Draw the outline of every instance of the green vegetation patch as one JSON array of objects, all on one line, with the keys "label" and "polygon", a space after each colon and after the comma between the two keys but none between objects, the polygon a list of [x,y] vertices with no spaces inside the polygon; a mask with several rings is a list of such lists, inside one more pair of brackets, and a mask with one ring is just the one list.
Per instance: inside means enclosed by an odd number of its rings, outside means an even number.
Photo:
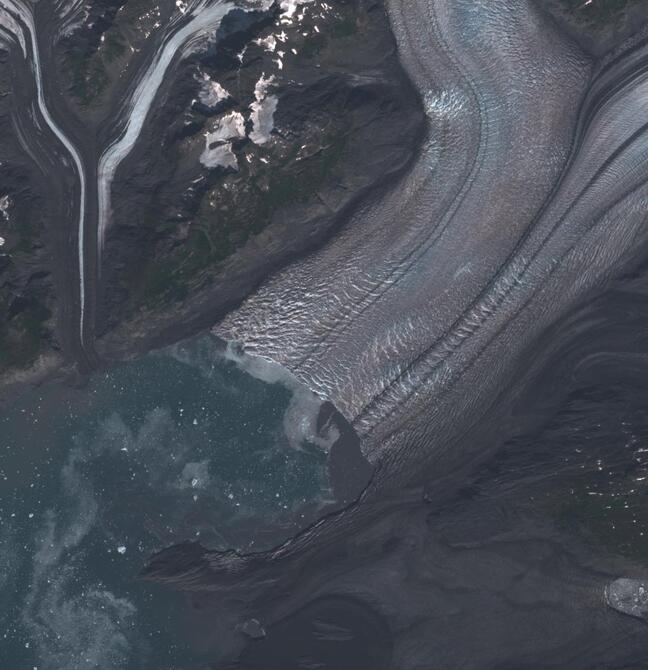
[{"label": "green vegetation patch", "polygon": [[[318,192],[331,177],[344,154],[348,132],[339,128],[328,130],[325,136],[318,139],[323,145],[313,155],[299,158],[301,142],[293,144],[285,155],[278,155],[278,150],[265,150],[249,144],[239,154],[239,173],[225,175],[219,183],[205,194],[184,242],[176,246],[170,254],[162,258],[152,257],[144,268],[133,273],[128,280],[132,308],[156,306],[183,300],[190,291],[202,283],[211,281],[208,270],[216,271],[224,261],[238,250],[253,236],[262,232],[281,209],[295,203],[305,204],[315,199]],[[268,160],[267,164],[261,161],[262,157]]]},{"label": "green vegetation patch", "polygon": [[[328,98],[322,102],[311,101],[313,108],[307,116],[306,127],[297,122],[298,127],[283,128],[267,145],[257,146],[250,142],[243,143],[234,149],[238,162],[238,171],[233,174],[211,173],[212,184],[203,196],[189,224],[166,220],[163,214],[147,228],[155,232],[151,237],[158,240],[157,248],[148,258],[145,266],[137,265],[124,280],[129,294],[128,312],[134,313],[143,307],[149,309],[165,308],[170,303],[182,301],[188,294],[214,281],[224,262],[281,216],[281,212],[295,205],[317,204],[320,192],[334,182],[337,168],[345,153],[349,135],[353,130],[353,111],[347,108],[347,100],[340,102]],[[268,35],[286,30],[290,47],[283,58],[286,72],[278,77],[280,81],[290,77],[293,62],[299,68],[325,67],[330,58],[338,68],[342,40],[357,40],[367,22],[366,11],[357,3],[341,2],[327,12],[324,20],[317,4],[305,6],[305,17],[293,28],[276,25],[268,29]],[[251,75],[255,62],[270,57],[252,47],[247,52],[242,71],[244,87],[253,86],[259,75]],[[249,102],[240,90],[241,110],[246,116]],[[151,209],[162,213],[166,208],[153,201]]]},{"label": "green vegetation patch", "polygon": [[335,39],[339,39],[354,36],[358,31],[358,25],[356,17],[352,15],[343,15],[334,21],[330,29],[330,34]]},{"label": "green vegetation patch", "polygon": [[587,543],[600,553],[622,556],[648,564],[648,408],[644,405],[642,392],[632,388],[596,388],[576,393],[541,439],[531,441],[534,449],[527,457],[537,463],[538,453],[544,454],[548,461],[540,468],[549,475],[540,487],[548,486],[533,499],[569,534]]},{"label": "green vegetation patch", "polygon": [[7,240],[7,244],[2,248],[3,253],[8,253],[12,256],[19,254],[33,254],[35,247],[40,245],[39,239],[43,232],[42,224],[37,214],[31,208],[27,216],[11,216],[8,222],[3,222],[3,235]]},{"label": "green vegetation patch", "polygon": [[[3,318],[0,324],[0,369],[11,367],[25,368],[33,363],[40,351],[42,344],[42,340],[46,332],[45,324],[52,316],[50,311],[45,307],[33,301],[26,308],[9,320]],[[7,311],[0,309],[1,314]]]},{"label": "green vegetation patch", "polygon": [[349,7],[340,7],[338,12],[330,19],[321,32],[308,31],[306,36],[297,35],[291,42],[295,44],[299,57],[309,59],[316,59],[327,48],[336,48],[335,41],[355,36],[358,32],[358,19],[353,8]]},{"label": "green vegetation patch", "polygon": [[617,481],[615,486],[603,488],[603,490],[592,489],[577,483],[575,487],[563,491],[560,497],[550,500],[550,511],[562,528],[600,550],[634,559],[648,565],[648,487],[641,482],[628,479],[624,481]]},{"label": "green vegetation patch", "polygon": [[99,43],[85,49],[79,48],[71,49],[66,58],[66,70],[71,83],[72,92],[82,106],[87,106],[98,100],[105,92],[111,81],[113,73],[120,71],[128,62],[132,53],[130,46],[137,46],[154,32],[154,26],[159,10],[147,0],[129,0],[116,10],[110,25],[99,37]]},{"label": "green vegetation patch", "polygon": [[78,51],[69,56],[67,60],[68,69],[71,82],[71,89],[73,94],[82,105],[86,106],[99,97],[105,89],[108,82],[108,76],[104,65],[97,53],[93,54],[88,57]]}]

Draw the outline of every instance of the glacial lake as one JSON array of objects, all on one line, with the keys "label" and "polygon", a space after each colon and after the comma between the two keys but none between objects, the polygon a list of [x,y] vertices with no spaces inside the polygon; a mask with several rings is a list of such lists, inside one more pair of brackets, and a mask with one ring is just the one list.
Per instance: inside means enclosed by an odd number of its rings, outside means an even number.
[{"label": "glacial lake", "polygon": [[[182,595],[137,578],[149,557],[160,549],[185,540],[196,540],[208,548],[251,551],[267,548],[293,533],[300,518],[322,509],[331,500],[325,444],[314,433],[320,402],[275,366],[225,350],[212,336],[203,336],[94,375],[82,388],[53,383],[30,391],[4,409],[0,418],[0,659],[2,668],[49,670],[92,668],[104,670],[202,670],[216,655],[216,649],[194,646],[188,607]],[[648,529],[645,525],[648,495],[648,417],[642,389],[605,385],[576,390],[545,426],[508,441],[470,489],[475,519],[483,500],[497,499],[501,509],[552,522],[558,543],[566,536],[580,541],[598,556],[618,556],[648,566]],[[290,620],[278,627],[268,645],[258,647],[258,664],[251,649],[248,662],[265,670],[266,654],[283,658],[282,641],[305,635],[304,622]],[[336,611],[337,603],[320,604]]]},{"label": "glacial lake", "polygon": [[234,357],[223,356],[212,336],[205,336],[94,375],[82,389],[54,383],[31,391],[3,411],[0,422],[0,600],[2,668],[37,670],[198,668],[204,659],[184,641],[183,597],[136,577],[152,553],[177,542],[194,539],[211,548],[257,549],[277,542],[273,535],[263,536],[263,529],[290,522],[307,503],[314,507],[330,499],[325,451],[308,440],[309,421],[318,404],[261,368],[261,375],[250,375]]}]

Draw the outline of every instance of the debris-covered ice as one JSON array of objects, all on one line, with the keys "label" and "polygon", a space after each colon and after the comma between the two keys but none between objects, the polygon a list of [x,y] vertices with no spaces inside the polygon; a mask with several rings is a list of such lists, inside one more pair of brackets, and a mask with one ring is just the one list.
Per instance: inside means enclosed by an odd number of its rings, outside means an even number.
[{"label": "debris-covered ice", "polygon": [[621,578],[614,581],[607,586],[605,590],[605,599],[608,605],[619,612],[638,618],[648,618],[648,582],[626,578]]},{"label": "debris-covered ice", "polygon": [[11,205],[11,201],[9,195],[5,195],[0,198],[0,214],[5,220],[9,220],[9,209]]},{"label": "debris-covered ice", "polygon": [[266,632],[261,623],[256,619],[250,619],[237,626],[237,630],[247,636],[253,639],[260,639],[266,637]]}]

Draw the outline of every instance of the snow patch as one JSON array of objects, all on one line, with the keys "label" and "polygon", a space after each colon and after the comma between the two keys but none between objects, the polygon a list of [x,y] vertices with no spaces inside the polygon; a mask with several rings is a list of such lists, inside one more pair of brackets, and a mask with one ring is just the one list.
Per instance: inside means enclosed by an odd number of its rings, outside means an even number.
[{"label": "snow patch", "polygon": [[276,81],[274,75],[266,79],[264,73],[256,84],[254,93],[255,97],[255,101],[250,105],[251,115],[250,117],[253,124],[253,129],[249,136],[251,141],[259,145],[267,143],[270,139],[270,135],[274,127],[274,117],[278,104],[278,98],[274,95],[268,95],[268,87]]},{"label": "snow patch", "polygon": [[274,35],[270,35],[264,39],[258,38],[260,39],[255,40],[255,44],[263,47],[266,51],[273,52],[275,51],[277,44],[277,40]]},{"label": "snow patch", "polygon": [[172,62],[179,52],[186,57],[203,37],[216,31],[225,15],[234,7],[230,2],[221,2],[210,4],[201,2],[189,4],[187,13],[191,18],[163,41],[146,71],[139,76],[139,81],[125,107],[125,122],[118,136],[101,154],[98,167],[98,250],[100,258],[111,213],[111,191],[113,179],[119,165],[129,155],[141,132],[159,89]]},{"label": "snow patch", "polygon": [[204,166],[209,168],[222,167],[238,169],[238,161],[232,150],[232,141],[245,137],[245,118],[238,112],[232,112],[217,120],[213,131],[205,133],[205,148],[200,157],[200,161]]},{"label": "snow patch", "polygon": [[308,4],[314,0],[281,0],[280,4],[280,8],[282,12],[283,17],[292,20],[297,12],[297,11],[301,5]]},{"label": "snow patch", "polygon": [[200,102],[207,107],[214,108],[220,103],[230,98],[231,96],[229,92],[218,82],[212,80],[207,74],[203,73],[202,78],[202,86],[199,95]]}]

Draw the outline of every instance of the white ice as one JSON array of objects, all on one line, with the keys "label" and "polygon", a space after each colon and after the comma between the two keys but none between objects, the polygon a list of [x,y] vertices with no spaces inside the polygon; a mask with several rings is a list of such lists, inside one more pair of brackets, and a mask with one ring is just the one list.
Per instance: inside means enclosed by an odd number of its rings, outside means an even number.
[{"label": "white ice", "polygon": [[200,162],[207,168],[221,167],[238,168],[237,158],[231,149],[231,141],[245,137],[245,118],[238,112],[231,112],[217,121],[214,129],[210,132],[205,133],[205,147],[200,157]]},{"label": "white ice", "polygon": [[230,98],[231,97],[228,91],[219,83],[211,79],[207,74],[203,73],[202,78],[202,86],[199,95],[200,102],[206,106],[212,108],[216,107],[219,103]]},{"label": "white ice", "polygon": [[[31,11],[28,7],[12,0],[3,0],[0,9],[0,25],[11,30],[11,25],[17,23],[10,16],[18,16],[26,27],[29,34],[33,61],[33,68],[36,86],[38,107],[45,122],[73,159],[79,178],[80,195],[78,227],[78,250],[80,307],[79,330],[80,339],[82,344],[84,340],[85,312],[85,270],[84,247],[86,192],[86,180],[84,167],[79,152],[52,117],[46,104],[43,87],[40,58],[35,25]],[[23,48],[26,55],[26,46],[21,31],[16,36]]]},{"label": "white ice", "polygon": [[274,114],[278,105],[278,98],[274,95],[268,95],[268,87],[275,81],[273,76],[266,78],[263,74],[255,86],[255,101],[250,106],[253,129],[249,136],[251,141],[260,145],[267,143],[270,139],[270,135],[274,127]]},{"label": "white ice", "polygon": [[210,5],[201,2],[192,8],[190,20],[181,28],[164,40],[163,45],[140,80],[129,103],[130,111],[125,128],[118,138],[104,151],[99,161],[98,174],[98,250],[101,257],[110,213],[110,195],[111,187],[117,168],[131,151],[140,133],[158,90],[175,55],[196,35],[217,28],[224,15],[232,8],[232,4],[221,0]]}]

